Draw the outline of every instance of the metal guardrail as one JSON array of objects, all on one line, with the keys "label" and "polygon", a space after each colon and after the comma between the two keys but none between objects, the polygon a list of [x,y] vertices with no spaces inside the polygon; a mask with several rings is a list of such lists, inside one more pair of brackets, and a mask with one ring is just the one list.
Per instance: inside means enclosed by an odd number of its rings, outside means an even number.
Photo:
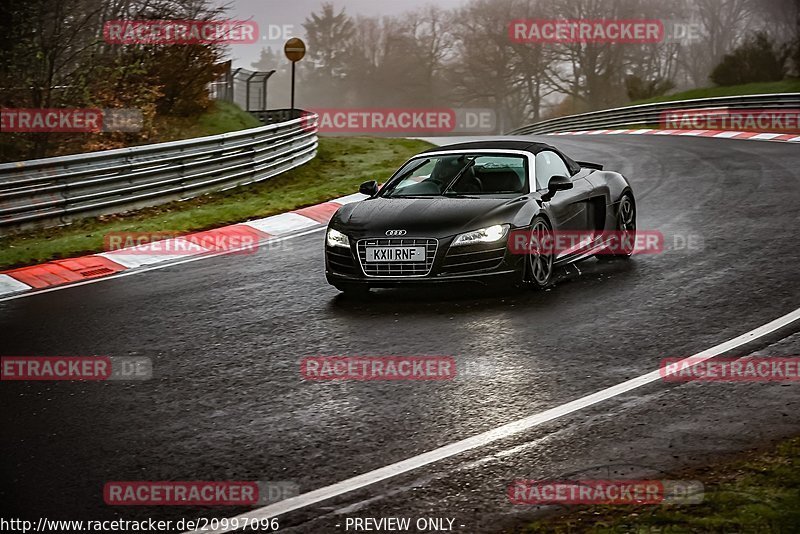
[{"label": "metal guardrail", "polygon": [[546,120],[512,130],[509,134],[516,135],[556,133],[570,131],[618,128],[655,127],[660,124],[664,112],[698,108],[707,109],[719,108],[756,109],[766,108],[775,109],[800,107],[800,93],[780,93],[772,94],[748,95],[708,98],[635,105],[574,115]]},{"label": "metal guardrail", "polygon": [[[67,224],[80,218],[114,213],[191,198],[205,193],[224,190],[264,180],[310,161],[317,154],[317,115],[309,115],[246,130],[199,138],[52,158],[0,164],[0,235],[27,228]],[[275,110],[279,114],[291,110]]]}]

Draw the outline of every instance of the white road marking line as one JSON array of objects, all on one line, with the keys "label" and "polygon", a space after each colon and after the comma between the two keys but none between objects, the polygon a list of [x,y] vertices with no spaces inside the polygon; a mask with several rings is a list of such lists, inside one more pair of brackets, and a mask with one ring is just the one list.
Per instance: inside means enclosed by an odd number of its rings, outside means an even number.
[{"label": "white road marking line", "polygon": [[19,281],[12,277],[6,274],[0,274],[0,295],[10,293],[32,289],[29,285]]},{"label": "white road marking line", "polygon": [[[39,295],[50,292],[73,288],[89,284],[98,283],[123,277],[166,268],[174,266],[215,257],[238,252],[252,246],[248,245],[239,248],[206,254],[192,256],[183,260],[169,263],[157,264],[152,266],[139,269],[122,271],[113,275],[83,281],[70,284],[61,285],[35,291],[28,292],[10,296],[4,298],[0,298],[0,302]],[[300,237],[327,229],[327,225],[320,225],[319,227],[311,229],[298,233],[281,237],[273,237],[260,241],[259,245],[269,242],[273,243]]]},{"label": "white road marking line", "polygon": [[[553,408],[498,427],[494,429],[349,479],[236,516],[237,519],[256,520],[275,517],[373,484],[510,436],[573,413],[661,379],[661,370],[656,370]],[[769,334],[800,319],[800,307],[783,316],[735,338],[712,347],[678,362],[675,368],[689,368],[709,359]],[[215,530],[195,531],[191,534],[200,534],[204,532],[228,532],[235,529],[219,528]]]},{"label": "white road marking line", "polygon": [[733,138],[745,132],[737,131],[725,131],[716,134],[712,137],[721,138]]},{"label": "white road marking line", "polygon": [[272,235],[280,235],[317,225],[319,223],[310,218],[298,214],[293,212],[288,212],[261,219],[240,223]]},{"label": "white road marking line", "polygon": [[329,202],[331,202],[343,205],[363,200],[369,196],[361,193],[355,193],[346,196],[334,199]]}]

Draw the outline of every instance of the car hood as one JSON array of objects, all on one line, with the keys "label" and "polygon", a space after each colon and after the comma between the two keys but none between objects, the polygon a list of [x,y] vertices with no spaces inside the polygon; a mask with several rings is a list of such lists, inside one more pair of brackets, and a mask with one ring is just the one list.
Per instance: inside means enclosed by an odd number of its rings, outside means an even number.
[{"label": "car hood", "polygon": [[339,210],[331,221],[331,226],[345,230],[354,237],[383,237],[387,230],[405,230],[408,237],[444,237],[496,224],[513,222],[514,215],[525,203],[526,197],[517,197],[511,198],[455,198],[443,197],[421,198],[375,198],[346,205]]}]

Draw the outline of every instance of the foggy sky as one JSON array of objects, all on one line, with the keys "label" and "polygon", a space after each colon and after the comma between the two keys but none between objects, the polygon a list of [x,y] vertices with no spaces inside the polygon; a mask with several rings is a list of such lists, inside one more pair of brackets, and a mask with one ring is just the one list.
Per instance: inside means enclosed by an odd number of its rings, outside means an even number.
[{"label": "foggy sky", "polygon": [[[309,14],[320,10],[323,0],[233,0],[228,14],[228,18],[240,20],[254,20],[259,26],[261,33],[266,33],[268,25],[293,25],[297,37],[304,37],[302,23]],[[337,12],[343,7],[348,15],[353,16],[360,14],[365,16],[388,15],[395,15],[427,5],[432,4],[444,9],[449,9],[466,3],[466,0],[336,0],[332,2]],[[264,41],[255,44],[230,46],[230,56],[235,67],[251,68],[251,62],[258,60],[261,48],[270,46],[274,49],[282,49],[283,39],[273,41]]]}]

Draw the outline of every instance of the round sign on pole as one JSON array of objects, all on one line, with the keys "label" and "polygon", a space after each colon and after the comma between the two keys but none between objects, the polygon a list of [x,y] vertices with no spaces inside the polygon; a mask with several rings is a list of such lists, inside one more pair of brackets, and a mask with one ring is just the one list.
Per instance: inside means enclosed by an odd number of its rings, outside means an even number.
[{"label": "round sign on pole", "polygon": [[304,56],[306,52],[305,42],[298,38],[291,38],[284,44],[284,52],[287,58],[293,63],[301,60]]}]

